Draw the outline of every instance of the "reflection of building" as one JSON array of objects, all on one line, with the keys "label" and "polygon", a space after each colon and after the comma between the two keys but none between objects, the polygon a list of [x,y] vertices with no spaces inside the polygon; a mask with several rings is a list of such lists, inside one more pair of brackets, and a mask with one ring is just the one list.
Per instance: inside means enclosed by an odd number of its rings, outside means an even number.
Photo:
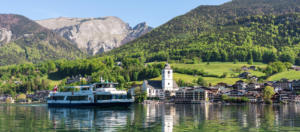
[{"label": "reflection of building", "polygon": [[150,127],[152,123],[159,121],[156,119],[160,118],[162,123],[162,132],[172,132],[173,130],[174,123],[176,119],[176,109],[174,105],[162,104],[147,104],[143,106],[146,107],[146,117],[143,125],[144,125],[145,128]]},{"label": "reflection of building", "polygon": [[163,113],[162,122],[162,132],[171,132],[173,131],[174,119],[176,114],[176,110],[174,106],[170,105],[164,105],[164,109],[163,107],[162,112],[163,110],[162,115]]}]

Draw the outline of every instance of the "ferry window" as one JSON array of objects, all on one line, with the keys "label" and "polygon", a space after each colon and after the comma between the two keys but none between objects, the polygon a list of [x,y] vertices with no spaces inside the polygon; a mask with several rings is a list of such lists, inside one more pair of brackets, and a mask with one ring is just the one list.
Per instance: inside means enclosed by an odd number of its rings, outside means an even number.
[{"label": "ferry window", "polygon": [[80,90],[84,91],[88,91],[90,89],[88,88],[83,88]]},{"label": "ferry window", "polygon": [[113,95],[113,99],[122,99],[122,95]]},{"label": "ferry window", "polygon": [[49,98],[52,100],[64,100],[65,97],[63,96],[53,96]]},{"label": "ferry window", "polygon": [[69,96],[68,95],[67,100],[76,101],[84,100],[88,100],[88,96]]},{"label": "ferry window", "polygon": [[133,98],[132,97],[131,92],[130,94],[128,91],[127,95],[127,99]]},{"label": "ferry window", "polygon": [[112,99],[112,95],[97,95],[95,96],[96,100],[108,100]]}]

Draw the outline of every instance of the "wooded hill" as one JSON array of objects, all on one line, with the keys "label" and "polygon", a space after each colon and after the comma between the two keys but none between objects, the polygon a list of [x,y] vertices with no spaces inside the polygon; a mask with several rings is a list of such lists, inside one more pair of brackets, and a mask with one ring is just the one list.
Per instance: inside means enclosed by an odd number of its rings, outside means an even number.
[{"label": "wooded hill", "polygon": [[56,34],[52,31],[41,26],[35,22],[25,17],[20,15],[8,14],[0,14],[0,65],[21,64],[27,62],[31,62],[35,63],[47,60],[51,60],[63,58],[69,59],[73,59],[80,58],[86,56],[78,48],[65,39]]},{"label": "wooded hill", "polygon": [[219,6],[200,6],[184,15],[176,17],[165,24],[157,28],[140,38],[132,42],[111,51],[107,55],[116,55],[119,59],[125,56],[134,57],[143,57],[147,62],[158,61],[175,60],[182,61],[188,59],[193,59],[197,58],[206,61],[248,61],[248,60],[268,63],[276,60],[287,61],[294,63],[300,64],[299,53],[299,34],[300,32],[299,23],[300,1],[292,0],[236,0]]}]

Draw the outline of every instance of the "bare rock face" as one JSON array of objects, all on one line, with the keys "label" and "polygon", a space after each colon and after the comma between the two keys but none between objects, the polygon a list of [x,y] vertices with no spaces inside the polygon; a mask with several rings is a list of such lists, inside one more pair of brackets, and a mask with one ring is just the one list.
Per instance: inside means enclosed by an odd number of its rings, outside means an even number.
[{"label": "bare rock face", "polygon": [[12,36],[12,32],[9,30],[4,28],[0,28],[0,46],[7,43],[11,41]]},{"label": "bare rock face", "polygon": [[92,55],[99,54],[120,46],[141,36],[150,31],[152,28],[148,26],[144,23],[139,24],[132,29],[128,24],[124,22],[120,19],[116,17],[94,18],[67,18],[62,17],[58,18],[36,21],[41,25],[56,32],[60,35],[69,40],[79,48],[84,51]]}]

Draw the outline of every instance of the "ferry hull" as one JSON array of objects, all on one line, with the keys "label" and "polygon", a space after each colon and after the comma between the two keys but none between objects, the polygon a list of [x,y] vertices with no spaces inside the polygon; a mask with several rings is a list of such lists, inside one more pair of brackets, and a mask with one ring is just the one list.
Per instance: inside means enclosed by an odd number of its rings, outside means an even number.
[{"label": "ferry hull", "polygon": [[48,103],[48,107],[128,107],[132,104],[134,103],[130,102],[118,102],[116,103]]}]

